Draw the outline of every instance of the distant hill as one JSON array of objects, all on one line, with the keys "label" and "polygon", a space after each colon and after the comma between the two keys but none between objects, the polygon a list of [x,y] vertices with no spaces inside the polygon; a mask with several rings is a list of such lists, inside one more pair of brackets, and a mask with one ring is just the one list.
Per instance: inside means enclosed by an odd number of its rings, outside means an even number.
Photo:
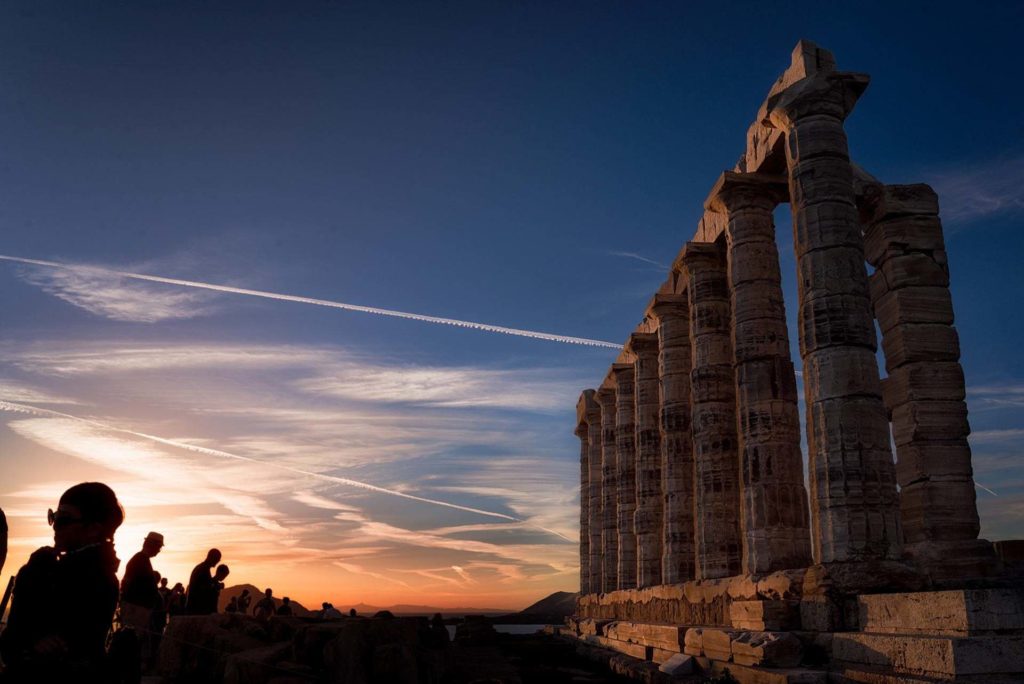
[{"label": "distant hill", "polygon": [[[256,602],[260,600],[263,596],[264,590],[250,584],[243,584],[224,588],[220,595],[218,605],[218,611],[222,613],[232,597],[239,596],[244,589],[248,589],[253,598],[247,611],[251,614]],[[304,617],[312,615],[311,611],[298,602],[293,599],[289,602],[293,611],[293,615],[299,617]],[[275,594],[274,598],[275,604],[275,608],[281,605],[281,597]]]},{"label": "distant hill", "polygon": [[371,615],[384,609],[395,615],[408,616],[441,614],[445,616],[482,615],[499,615],[507,613],[509,609],[499,608],[480,608],[466,607],[444,608],[426,605],[404,604],[398,604],[390,606],[377,606],[361,603],[346,607],[336,603],[335,607],[343,612],[347,612],[347,608],[355,608],[360,615]]},{"label": "distant hill", "polygon": [[527,614],[567,616],[575,612],[578,593],[558,591],[524,609],[521,613]]}]

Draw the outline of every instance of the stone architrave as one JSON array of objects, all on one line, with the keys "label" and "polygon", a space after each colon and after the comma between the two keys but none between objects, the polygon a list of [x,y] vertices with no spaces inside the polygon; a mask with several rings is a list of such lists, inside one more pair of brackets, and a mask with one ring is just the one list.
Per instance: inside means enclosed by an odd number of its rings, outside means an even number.
[{"label": "stone architrave", "polygon": [[617,589],[635,589],[637,580],[636,537],[634,526],[634,517],[636,509],[635,386],[635,371],[633,363],[617,363],[612,365],[616,391],[616,442],[618,490],[617,503],[618,557]]},{"label": "stone architrave", "polygon": [[659,371],[658,358],[659,354],[657,333],[632,333],[626,348],[635,355],[635,401],[636,495],[636,509],[634,520],[637,550],[637,588],[662,584],[663,521],[662,468],[660,437]]},{"label": "stone architrave", "polygon": [[994,555],[991,544],[977,539],[980,527],[975,498],[964,380],[949,288],[949,275],[937,196],[928,185],[876,186],[867,202],[865,240],[868,260],[876,269],[870,278],[873,306],[881,332],[888,376],[882,382],[883,399],[890,413],[897,456],[896,474],[900,489],[900,508],[905,550],[936,579],[968,577],[986,573]]},{"label": "stone architrave", "polygon": [[691,351],[689,327],[689,311],[686,294],[657,294],[650,312],[658,319],[661,425],[661,455],[664,529],[662,563],[662,582],[666,584],[681,583],[695,578],[694,543],[694,464],[692,444],[690,395]]},{"label": "stone architrave", "polygon": [[692,428],[695,462],[695,517],[696,579],[706,579],[737,575],[741,567],[741,542],[739,522],[740,501],[739,497],[740,479],[738,464],[733,356],[730,328],[731,320],[728,282],[723,250],[715,244],[689,242],[679,256],[688,294],[692,347],[691,393],[692,401]]},{"label": "stone architrave", "polygon": [[882,400],[875,350],[876,340],[870,301],[863,242],[854,195],[853,178],[843,122],[867,84],[866,75],[830,71],[818,73],[798,81],[769,99],[767,109],[769,122],[784,132],[798,274],[800,348],[803,361],[810,467],[812,546],[814,562],[859,561],[900,558],[901,549],[898,499],[887,417]]},{"label": "stone architrave", "polygon": [[766,174],[725,172],[715,184],[704,208],[727,216],[728,273],[731,304],[741,481],[743,573],[760,573],[807,566],[810,560],[810,540],[795,374],[791,358],[772,213],[778,202],[788,197],[785,178]]},{"label": "stone architrave", "polygon": [[596,394],[588,404],[585,414],[588,427],[589,462],[588,507],[589,522],[588,527],[589,536],[588,543],[589,557],[587,561],[589,568],[589,593],[598,593],[603,590],[602,543],[603,512],[602,493],[602,481],[603,477],[602,464],[602,419],[600,406],[596,401]]},{"label": "stone architrave", "polygon": [[[589,593],[590,584],[589,563],[590,554],[589,545],[589,472],[589,429],[586,422],[579,422],[574,433],[579,437],[581,446],[580,461],[581,478],[580,483],[580,532],[579,542],[580,564],[580,594]],[[585,397],[581,396],[580,403],[584,402]]]},{"label": "stone architrave", "polygon": [[602,481],[602,536],[600,545],[602,569],[601,593],[618,590],[617,574],[618,560],[618,523],[617,512],[618,490],[618,471],[616,437],[616,406],[615,389],[603,385],[595,394],[595,398],[600,408],[601,419]]}]

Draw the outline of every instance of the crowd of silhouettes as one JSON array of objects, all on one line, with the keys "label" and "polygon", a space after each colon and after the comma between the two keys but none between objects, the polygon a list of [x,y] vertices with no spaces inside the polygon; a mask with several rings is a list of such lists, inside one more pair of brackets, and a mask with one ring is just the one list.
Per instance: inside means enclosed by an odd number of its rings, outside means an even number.
[{"label": "crowd of silhouettes", "polygon": [[[114,550],[114,535],[125,519],[124,510],[113,491],[104,483],[88,482],[73,486],[61,495],[56,511],[49,510],[46,517],[53,530],[54,545],[37,549],[17,574],[6,627],[0,634],[0,684],[59,682],[139,682],[141,671],[153,665],[168,619],[183,615],[204,615],[216,613],[229,569],[218,549],[210,549],[204,560],[194,567],[186,587],[179,583],[172,584],[153,568],[152,561],[164,547],[164,535],[151,531],[142,541],[141,549],[129,559],[120,583],[116,575],[121,563]],[[251,614],[262,621],[295,614],[291,599],[285,595],[278,605],[270,587],[252,607]],[[224,612],[248,615],[253,598],[248,588],[229,600]],[[0,509],[0,571],[6,561],[8,529],[6,518]],[[325,620],[344,617],[327,601],[313,616]]]}]

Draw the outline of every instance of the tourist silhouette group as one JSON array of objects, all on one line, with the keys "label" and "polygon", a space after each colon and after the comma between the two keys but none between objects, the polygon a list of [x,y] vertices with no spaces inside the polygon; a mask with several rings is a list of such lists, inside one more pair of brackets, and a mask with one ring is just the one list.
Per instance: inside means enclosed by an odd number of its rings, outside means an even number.
[{"label": "tourist silhouette group", "polygon": [[[16,575],[6,627],[0,634],[0,682],[128,682],[138,681],[142,671],[152,668],[169,617],[180,615],[206,615],[217,613],[224,582],[230,571],[218,549],[211,549],[190,575],[187,587],[178,582],[168,589],[168,579],[153,569],[152,561],[165,545],[162,533],[150,532],[128,562],[121,582],[115,576],[120,564],[114,548],[114,535],[124,520],[124,510],[110,486],[94,481],[71,486],[61,497],[56,510],[48,510],[48,521],[53,530],[54,545],[37,549]],[[269,587],[252,607],[251,614],[261,620],[294,614],[289,596],[277,603]],[[250,614],[251,592],[247,588],[228,602],[224,612]],[[0,571],[7,555],[7,521],[0,509]],[[329,602],[315,616],[326,620],[342,616]]]}]

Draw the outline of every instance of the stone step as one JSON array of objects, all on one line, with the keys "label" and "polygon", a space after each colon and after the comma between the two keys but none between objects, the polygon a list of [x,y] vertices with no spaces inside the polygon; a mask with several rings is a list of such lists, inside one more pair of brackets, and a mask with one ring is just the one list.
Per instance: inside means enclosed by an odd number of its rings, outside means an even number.
[{"label": "stone step", "polygon": [[832,642],[832,655],[837,666],[865,665],[871,668],[885,668],[896,674],[905,674],[949,680],[968,675],[1016,675],[1024,679],[1024,635],[992,636],[979,636],[962,638],[943,636],[922,636],[852,633],[835,633]]},{"label": "stone step", "polygon": [[863,595],[858,598],[858,606],[860,630],[867,633],[946,636],[966,636],[997,633],[1001,631],[1024,630],[1024,590],[1010,589],[964,590]]},{"label": "stone step", "polygon": [[610,622],[602,628],[602,635],[612,639],[639,644],[673,652],[682,652],[686,626],[639,623],[623,621]]}]

